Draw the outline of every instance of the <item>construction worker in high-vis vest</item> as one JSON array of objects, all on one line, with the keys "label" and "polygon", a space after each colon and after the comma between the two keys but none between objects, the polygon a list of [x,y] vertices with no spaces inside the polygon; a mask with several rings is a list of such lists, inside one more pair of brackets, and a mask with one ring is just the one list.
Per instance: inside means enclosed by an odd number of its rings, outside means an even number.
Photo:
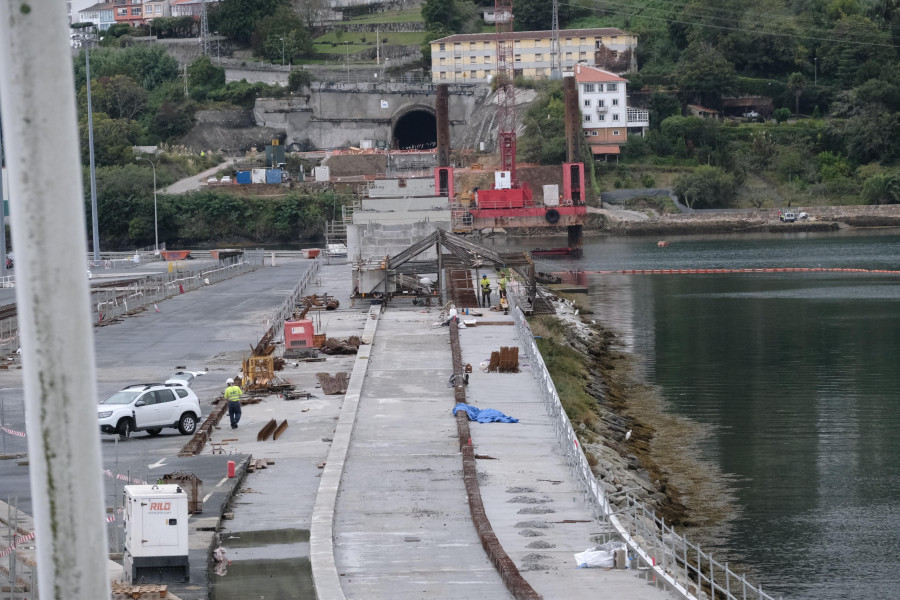
[{"label": "construction worker in high-vis vest", "polygon": [[241,417],[241,402],[242,390],[239,386],[235,385],[233,379],[229,378],[226,382],[227,386],[223,396],[228,403],[228,411],[232,429],[237,428]]},{"label": "construction worker in high-vis vest", "polygon": [[482,292],[482,301],[481,305],[486,308],[490,307],[491,301],[491,283],[488,278],[487,274],[483,274],[480,284]]}]

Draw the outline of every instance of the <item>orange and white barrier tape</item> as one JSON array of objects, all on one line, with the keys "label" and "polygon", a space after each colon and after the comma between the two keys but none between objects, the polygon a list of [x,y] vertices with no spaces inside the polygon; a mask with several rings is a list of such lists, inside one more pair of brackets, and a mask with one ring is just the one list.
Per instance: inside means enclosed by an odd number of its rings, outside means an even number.
[{"label": "orange and white barrier tape", "polygon": [[26,437],[26,433],[25,432],[21,432],[4,427],[0,426],[0,431],[1,431],[10,435],[16,436],[19,437]]},{"label": "orange and white barrier tape", "polygon": [[138,478],[131,478],[126,475],[120,474],[115,474],[111,471],[105,469],[101,471],[105,476],[130,483],[134,484],[138,484],[147,485],[148,482]]},{"label": "orange and white barrier tape", "polygon": [[0,549],[0,558],[4,557],[12,553],[20,543],[21,543],[35,539],[35,533],[33,532],[25,535],[16,536],[13,540],[12,544],[3,549]]}]

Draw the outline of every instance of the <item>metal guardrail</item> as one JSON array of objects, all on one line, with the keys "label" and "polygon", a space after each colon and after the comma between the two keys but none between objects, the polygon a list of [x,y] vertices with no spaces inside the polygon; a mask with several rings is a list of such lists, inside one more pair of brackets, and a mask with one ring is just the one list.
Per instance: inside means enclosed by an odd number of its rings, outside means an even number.
[{"label": "metal guardrail", "polygon": [[[265,257],[264,250],[254,250],[210,266],[192,270],[183,269],[180,262],[174,262],[172,272],[148,277],[141,280],[109,288],[96,288],[91,290],[92,322],[101,323],[141,307],[148,306],[176,295],[210,285],[256,269],[263,265]],[[14,316],[0,320],[0,352],[15,352],[20,346],[17,318]],[[14,287],[14,280],[11,276],[9,282],[0,282],[3,287]]]},{"label": "metal guardrail", "polygon": [[163,275],[148,277],[140,281],[109,289],[92,289],[92,314],[93,322],[100,323],[140,307],[148,306],[162,300],[254,270],[262,266],[264,261],[264,253],[260,251],[249,251],[240,256],[229,258],[214,266],[193,270],[181,269],[178,262],[172,263],[174,270]]},{"label": "metal guardrail", "polygon": [[305,272],[303,276],[287,298],[275,312],[272,318],[268,320],[266,330],[273,326],[277,329],[280,326],[293,315],[293,312],[306,287],[318,273],[322,259],[314,259],[310,268]]},{"label": "metal guardrail", "polygon": [[541,394],[572,472],[584,496],[596,518],[611,528],[626,544],[641,568],[653,572],[665,588],[686,600],[695,600],[701,597],[726,600],[776,600],[762,590],[762,586],[748,583],[744,575],[739,575],[730,570],[727,562],[720,562],[678,533],[659,516],[631,494],[626,492],[625,507],[618,507],[609,498],[618,494],[607,494],[594,475],[573,429],[523,313],[516,305],[514,294],[509,294],[517,331],[524,351],[531,359],[533,376],[539,381]]}]

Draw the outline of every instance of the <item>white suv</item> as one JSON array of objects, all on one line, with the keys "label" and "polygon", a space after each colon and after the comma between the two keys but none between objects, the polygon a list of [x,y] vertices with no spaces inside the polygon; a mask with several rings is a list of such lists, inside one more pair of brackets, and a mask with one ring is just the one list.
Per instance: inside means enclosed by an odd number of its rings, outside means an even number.
[{"label": "white suv", "polygon": [[98,404],[98,412],[99,426],[102,433],[117,434],[125,438],[130,437],[131,432],[143,430],[152,436],[158,435],[163,428],[177,428],[184,436],[195,433],[201,414],[199,399],[191,389],[180,385],[151,383],[130,385]]}]

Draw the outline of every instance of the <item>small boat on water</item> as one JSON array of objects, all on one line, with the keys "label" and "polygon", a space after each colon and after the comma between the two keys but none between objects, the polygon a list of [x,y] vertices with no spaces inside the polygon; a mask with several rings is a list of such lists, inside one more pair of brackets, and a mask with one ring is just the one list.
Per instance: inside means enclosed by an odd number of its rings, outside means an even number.
[{"label": "small boat on water", "polygon": [[531,251],[532,256],[554,257],[555,256],[569,256],[578,257],[582,255],[582,248],[575,248],[565,247],[563,248],[557,248],[543,249],[539,248]]},{"label": "small boat on water", "polygon": [[664,240],[661,240],[657,242],[657,247],[667,247],[669,246],[669,242]]}]

